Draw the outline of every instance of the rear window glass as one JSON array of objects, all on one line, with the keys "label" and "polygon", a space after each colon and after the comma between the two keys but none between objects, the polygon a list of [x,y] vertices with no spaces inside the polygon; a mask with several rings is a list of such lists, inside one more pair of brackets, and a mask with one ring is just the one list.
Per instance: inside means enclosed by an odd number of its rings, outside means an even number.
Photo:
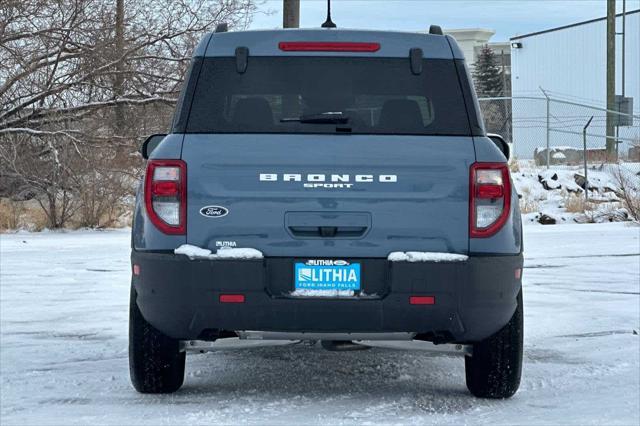
[{"label": "rear window glass", "polygon": [[250,57],[246,73],[237,73],[235,58],[205,58],[194,95],[186,131],[190,133],[324,133],[347,132],[362,134],[470,135],[464,101],[453,60],[424,60],[422,74],[412,75],[408,59],[388,58],[303,57]]}]

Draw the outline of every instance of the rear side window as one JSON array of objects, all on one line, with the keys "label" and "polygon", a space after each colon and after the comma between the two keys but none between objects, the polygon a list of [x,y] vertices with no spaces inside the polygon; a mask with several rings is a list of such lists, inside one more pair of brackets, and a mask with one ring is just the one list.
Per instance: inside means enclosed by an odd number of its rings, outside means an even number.
[{"label": "rear side window", "polygon": [[205,58],[195,91],[186,131],[190,133],[326,133],[345,132],[367,134],[470,135],[464,100],[456,72],[455,63],[451,60],[424,60],[422,73],[418,76],[411,73],[408,59],[394,58],[294,57],[250,57],[246,73],[237,73],[235,58]]}]

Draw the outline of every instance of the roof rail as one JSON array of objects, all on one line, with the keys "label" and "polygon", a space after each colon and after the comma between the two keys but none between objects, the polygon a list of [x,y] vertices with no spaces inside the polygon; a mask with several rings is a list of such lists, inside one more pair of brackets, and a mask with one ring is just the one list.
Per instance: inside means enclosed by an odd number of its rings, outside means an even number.
[{"label": "roof rail", "polygon": [[227,32],[228,30],[228,24],[225,22],[216,24],[215,33]]},{"label": "roof rail", "polygon": [[441,27],[437,25],[431,25],[429,29],[429,34],[439,35],[443,35],[443,32]]}]

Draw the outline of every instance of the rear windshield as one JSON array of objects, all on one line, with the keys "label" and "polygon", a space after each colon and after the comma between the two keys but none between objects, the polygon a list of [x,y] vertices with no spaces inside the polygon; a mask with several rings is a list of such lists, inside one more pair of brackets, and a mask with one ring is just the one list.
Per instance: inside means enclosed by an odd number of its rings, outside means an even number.
[{"label": "rear windshield", "polygon": [[412,74],[408,58],[280,57],[250,57],[246,72],[238,73],[234,57],[205,58],[193,96],[193,101],[186,129],[187,133],[329,133],[344,132],[365,134],[469,135],[470,131],[463,97],[457,76],[454,61],[429,59],[423,61],[422,74]]}]

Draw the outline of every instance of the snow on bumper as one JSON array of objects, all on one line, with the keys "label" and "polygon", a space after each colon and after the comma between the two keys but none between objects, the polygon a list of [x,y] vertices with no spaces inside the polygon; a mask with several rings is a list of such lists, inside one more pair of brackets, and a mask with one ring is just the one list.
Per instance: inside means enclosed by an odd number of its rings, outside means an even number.
[{"label": "snow on bumper", "polygon": [[407,252],[393,252],[388,255],[388,260],[392,262],[463,262],[468,260],[468,256],[459,254],[434,252],[425,252],[409,251]]},{"label": "snow on bumper", "polygon": [[220,248],[215,254],[210,250],[187,244],[184,244],[174,250],[175,254],[188,256],[191,260],[199,259],[212,260],[249,260],[262,259],[264,258],[263,253],[258,250],[251,248]]}]

